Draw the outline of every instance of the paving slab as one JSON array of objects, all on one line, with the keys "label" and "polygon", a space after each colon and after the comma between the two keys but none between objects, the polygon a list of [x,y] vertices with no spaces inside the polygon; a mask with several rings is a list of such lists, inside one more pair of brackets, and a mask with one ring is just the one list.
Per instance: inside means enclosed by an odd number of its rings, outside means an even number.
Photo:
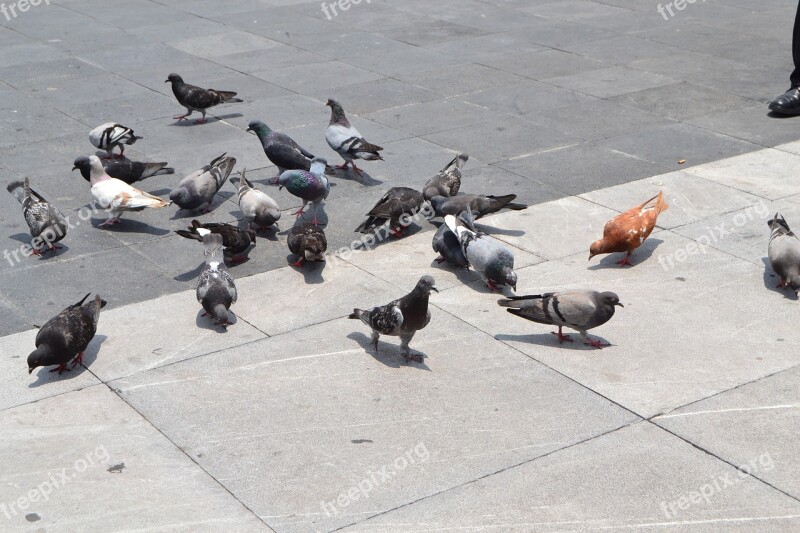
[{"label": "paving slab", "polygon": [[[0,412],[0,425],[3,445],[0,454],[5,465],[0,481],[0,500],[4,502],[2,522],[4,530],[26,531],[33,527],[40,528],[89,531],[126,530],[133,524],[140,528],[172,529],[178,531],[215,531],[224,530],[271,531],[264,524],[138,413],[105,386],[100,385]],[[65,416],[66,412],[80,416]]]},{"label": "paving slab", "polygon": [[[329,530],[432,494],[633,422],[636,417],[435,308],[431,325],[416,336],[411,347],[429,355],[424,364],[403,364],[394,338],[381,340],[379,355],[364,348],[370,342],[362,324],[342,318],[236,349],[112,382],[119,393],[272,527],[281,531]],[[345,495],[386,464],[390,479],[374,483],[368,499]],[[213,393],[214,401],[193,401],[189,398],[209,398]],[[237,408],[245,398],[248,408]]]},{"label": "paving slab", "polygon": [[[751,477],[739,477],[735,469],[644,421],[471,483],[355,524],[344,531],[399,531],[461,528],[465,529],[530,530],[547,532],[601,529],[670,529],[693,532],[730,531],[791,531],[800,526],[800,503]],[[710,483],[733,477],[736,481],[733,487],[718,491]],[[707,502],[699,493],[701,486],[714,488]]]}]

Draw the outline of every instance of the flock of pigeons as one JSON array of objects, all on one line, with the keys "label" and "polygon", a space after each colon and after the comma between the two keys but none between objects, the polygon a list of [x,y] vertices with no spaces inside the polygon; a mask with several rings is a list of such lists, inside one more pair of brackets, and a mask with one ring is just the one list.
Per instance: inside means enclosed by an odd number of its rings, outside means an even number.
[{"label": "flock of pigeons", "polygon": [[[441,255],[436,261],[474,270],[491,291],[516,290],[517,281],[512,250],[475,227],[475,220],[503,209],[523,210],[528,206],[514,202],[516,195],[498,196],[459,194],[467,154],[459,154],[419,190],[393,186],[372,208],[356,231],[369,234],[385,228],[397,238],[424,207],[444,221],[433,236],[432,248]],[[166,207],[173,203],[183,209],[209,213],[215,197],[232,172],[237,161],[225,153],[180,181],[166,200],[135,188],[133,184],[152,176],[175,173],[166,163],[143,163],[124,159],[124,147],[141,139],[132,129],[117,123],[106,123],[89,132],[90,143],[107,154],[102,159],[96,155],[75,158],[74,167],[91,185],[91,194],[97,206],[107,211],[108,219],[99,226],[118,224],[123,213]],[[205,312],[223,327],[231,324],[229,310],[238,297],[234,280],[226,266],[242,262],[255,242],[258,231],[274,227],[282,215],[278,203],[247,180],[243,169],[238,180],[238,202],[247,227],[193,220],[191,226],[177,234],[204,243],[205,265],[198,279],[196,295]],[[328,241],[316,215],[331,190],[327,175],[335,170],[324,159],[313,155],[285,134],[273,131],[263,122],[255,119],[247,128],[258,137],[269,160],[278,168],[278,175],[268,181],[303,200],[286,242],[297,259],[293,265],[300,268],[305,261],[324,261]],[[587,331],[608,322],[621,302],[614,292],[576,290],[525,296],[513,296],[497,302],[510,313],[535,322],[556,326],[559,343],[573,340],[561,330],[564,326],[579,332],[586,344],[600,349],[608,345],[587,335]],[[100,311],[107,303],[98,296],[86,304],[89,294],[48,321],[37,333],[36,348],[28,358],[29,373],[38,367],[57,365],[52,371],[62,372],[81,363],[83,354],[96,331]],[[377,352],[379,335],[400,336],[402,355],[408,360],[422,361],[422,356],[411,352],[409,344],[415,333],[430,322],[428,303],[431,291],[437,291],[434,279],[426,274],[409,294],[388,304],[366,310],[355,309],[349,318],[360,320],[372,329],[372,342]],[[618,265],[631,265],[631,253],[645,242],[667,205],[661,193],[613,218],[605,224],[602,238],[591,244],[589,260],[598,254],[625,253]],[[55,244],[66,236],[67,222],[59,210],[31,188],[28,178],[10,183],[7,190],[19,200],[32,237],[31,253],[39,255],[58,248]],[[346,162],[335,168],[361,173],[354,160],[381,161],[381,147],[367,142],[350,123],[340,103],[328,99],[331,115],[325,140]],[[772,231],[767,249],[773,270],[780,276],[780,286],[800,293],[800,241],[779,213],[768,223]],[[188,112],[173,118],[183,121],[196,110],[203,115],[196,123],[205,123],[206,109],[225,102],[241,102],[234,92],[205,89],[185,83],[178,74],[168,75],[176,99]],[[311,221],[300,219],[310,202]]]}]

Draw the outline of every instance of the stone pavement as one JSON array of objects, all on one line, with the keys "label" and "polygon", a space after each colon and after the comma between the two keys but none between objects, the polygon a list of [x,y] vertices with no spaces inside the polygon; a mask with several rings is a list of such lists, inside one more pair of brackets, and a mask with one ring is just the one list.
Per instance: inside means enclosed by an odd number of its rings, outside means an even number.
[{"label": "stone pavement", "polygon": [[[583,531],[587,530],[800,531],[800,470],[796,428],[800,418],[800,337],[796,334],[797,301],[779,290],[765,262],[768,218],[778,210],[800,226],[800,148],[796,121],[767,116],[765,102],[786,88],[793,7],[776,0],[711,0],[690,4],[666,21],[652,4],[638,0],[362,2],[328,19],[318,2],[177,0],[149,1],[50,0],[0,23],[0,170],[7,181],[29,175],[37,189],[72,216],[90,200],[86,182],[70,170],[75,156],[89,153],[88,129],[110,119],[126,123],[146,138],[125,151],[135,158],[170,161],[178,175],[154,177],[142,187],[162,196],[183,176],[226,150],[286,209],[281,233],[260,240],[250,262],[232,269],[240,291],[236,324],[224,332],[201,318],[192,290],[202,257],[198,245],[171,234],[194,217],[174,209],[128,215],[123,226],[107,232],[83,224],[71,232],[58,256],[0,267],[0,531]],[[326,206],[331,250],[348,245],[364,212],[392,185],[418,186],[461,150],[470,153],[462,191],[518,194],[531,208],[485,218],[480,226],[515,249],[519,294],[585,286],[618,292],[626,307],[594,333],[613,345],[602,351],[554,342],[548,328],[507,316],[472,273],[439,267],[429,246],[433,226],[424,221],[412,236],[301,271],[286,266],[285,235],[294,198],[263,183],[274,174],[256,139],[243,130],[254,117],[286,132],[312,151],[336,159],[324,141],[328,97],[339,99],[365,137],[385,147],[385,162],[364,162],[369,178],[339,173]],[[42,369],[28,376],[25,363],[39,324],[91,289],[110,300],[83,366],[59,377]],[[408,291],[422,274],[433,274],[442,293],[432,295],[432,322],[411,344],[427,355],[424,364],[403,364],[394,338],[385,338],[375,354],[364,325],[345,319],[353,307],[384,303]],[[630,269],[618,269],[609,256],[586,263],[587,249],[607,219],[662,189],[670,206]],[[239,91],[246,103],[219,107],[205,126],[175,124],[170,117],[181,111],[163,81],[173,70],[196,84]],[[6,193],[0,195],[4,248],[12,251],[28,240],[18,204]],[[227,185],[208,220],[238,220],[233,186]]]},{"label": "stone pavement", "polygon": [[[797,121],[768,117],[764,103],[787,87],[793,9],[783,0],[712,0],[690,4],[666,21],[653,2],[638,0],[589,1],[475,0],[366,0],[334,13],[318,1],[272,0],[125,0],[52,0],[0,18],[0,149],[0,172],[5,182],[30,175],[34,187],[74,219],[90,199],[87,185],[71,168],[74,157],[91,153],[87,131],[106,120],[130,125],[144,138],[126,152],[133,158],[169,161],[179,174],[153,178],[141,185],[146,191],[165,196],[178,180],[227,150],[260,186],[274,173],[254,136],[243,131],[255,117],[287,133],[314,152],[340,162],[323,140],[329,113],[323,102],[331,96],[341,101],[358,128],[371,141],[384,146],[385,162],[362,164],[371,176],[359,181],[350,173],[338,174],[327,207],[331,223],[327,229],[332,248],[346,246],[359,236],[351,231],[390,185],[419,185],[460,151],[469,152],[464,191],[519,195],[521,201],[537,204],[635,180],[694,165],[797,140]],[[106,231],[84,224],[73,229],[56,257],[0,260],[0,335],[27,330],[89,290],[100,291],[113,307],[185,290],[194,284],[199,247],[173,234],[195,216],[174,208],[125,216],[125,224]],[[164,80],[171,71],[201,86],[236,90],[246,102],[218,107],[210,124],[195,126],[170,119],[181,111]],[[235,269],[239,278],[285,265],[285,231],[298,201],[286,193],[268,189],[286,211],[280,234],[262,238],[250,262]],[[30,239],[13,197],[0,195],[2,249],[15,252]],[[240,218],[232,184],[226,185],[209,220],[230,221]]]}]

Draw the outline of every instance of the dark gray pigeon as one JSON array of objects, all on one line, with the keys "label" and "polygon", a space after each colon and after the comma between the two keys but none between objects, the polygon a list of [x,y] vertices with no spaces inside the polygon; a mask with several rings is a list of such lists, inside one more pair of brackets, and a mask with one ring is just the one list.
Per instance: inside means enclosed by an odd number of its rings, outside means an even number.
[{"label": "dark gray pigeon", "polygon": [[[447,224],[442,223],[437,230],[432,240],[432,246],[434,251],[438,252],[441,256],[435,260],[439,263],[447,262],[448,264],[465,268],[469,266],[469,262],[464,254],[461,244],[456,234],[451,231]],[[465,211],[459,215],[460,221],[469,229],[477,233],[477,231],[474,226],[474,220],[471,213]]]},{"label": "dark gray pigeon", "polygon": [[774,218],[767,223],[771,230],[768,248],[768,255],[772,269],[781,278],[777,288],[785,287],[791,289],[800,297],[800,239],[790,229],[785,219],[780,213],[776,213]]},{"label": "dark gray pigeon", "polygon": [[435,196],[451,197],[456,195],[460,189],[462,176],[461,169],[465,163],[470,157],[466,154],[458,154],[451,162],[450,162],[435,176],[430,179],[423,188],[423,195],[426,200],[429,200]]},{"label": "dark gray pigeon", "polygon": [[471,266],[491,291],[499,291],[502,286],[509,286],[516,291],[517,276],[513,269],[514,265],[514,256],[510,249],[491,237],[468,227],[460,220],[451,215],[447,215],[444,222],[448,227],[458,238],[465,256]]},{"label": "dark gray pigeon", "polygon": [[92,145],[107,152],[106,158],[114,157],[113,148],[120,147],[120,153],[115,157],[124,158],[124,146],[133,144],[143,137],[135,135],[133,129],[117,123],[109,122],[101,125],[90,131],[89,138]]},{"label": "dark gray pigeon", "polygon": [[222,223],[202,223],[197,220],[192,220],[191,225],[187,230],[176,230],[177,234],[185,238],[203,242],[203,237],[207,234],[212,233],[221,235],[223,239],[223,254],[226,261],[233,265],[241,263],[247,260],[247,253],[251,248],[256,246],[256,234],[254,230],[250,229],[242,229],[234,225]]},{"label": "dark gray pigeon", "polygon": [[257,230],[266,229],[275,225],[281,217],[281,212],[279,207],[275,200],[262,191],[255,189],[251,183],[245,178],[245,170],[243,170],[239,179],[238,200],[240,208],[249,227]]},{"label": "dark gray pigeon", "polygon": [[587,334],[587,330],[597,327],[607,322],[613,317],[616,306],[624,307],[620,302],[619,297],[613,292],[599,292],[592,290],[575,290],[571,291],[558,292],[527,296],[517,296],[498,301],[500,306],[509,308],[507,312],[538,323],[558,326],[558,332],[553,332],[558,338],[560,343],[565,341],[572,342],[570,336],[562,334],[562,327],[568,327],[578,331],[585,340],[585,344],[600,348],[609,345],[600,341],[591,339]]},{"label": "dark gray pigeon", "polygon": [[210,212],[212,203],[215,196],[227,180],[236,163],[236,159],[224,153],[199,170],[182,179],[177,186],[170,194],[169,199],[183,209],[202,209],[203,214]]},{"label": "dark gray pigeon", "polygon": [[354,159],[371,160],[384,160],[379,153],[383,148],[368,142],[363,138],[357,129],[350,124],[341,105],[330,98],[325,105],[331,107],[331,118],[326,133],[326,141],[331,148],[342,156],[346,164],[336,167],[345,170],[349,163],[356,174],[361,175],[360,171],[355,164]]},{"label": "dark gray pigeon", "polygon": [[[295,142],[292,138],[285,134],[271,130],[263,121],[255,120],[249,123],[247,131],[253,131],[261,142],[265,153],[268,158],[278,169],[278,175],[288,170],[303,170],[308,171],[315,156]],[[326,172],[333,172],[332,167],[326,165]]]},{"label": "dark gray pigeon", "polygon": [[235,98],[237,92],[225,91],[220,91],[212,89],[205,89],[189,84],[185,83],[180,75],[173,73],[168,76],[164,83],[171,83],[173,93],[180,104],[186,108],[187,112],[186,114],[173,117],[179,121],[187,119],[194,111],[198,111],[202,113],[202,118],[195,121],[196,124],[201,124],[206,122],[206,111],[207,109],[225,102],[244,102],[239,98]]},{"label": "dark gray pigeon", "polygon": [[[168,163],[164,162],[162,163],[138,162],[127,159],[119,160],[106,160],[102,161],[104,169],[109,176],[120,180],[130,184],[146,179],[153,176],[161,175],[174,174],[175,170],[171,167],[167,167]],[[89,158],[85,156],[81,156],[74,160],[74,165],[72,171],[78,169],[86,181],[90,181],[91,167],[91,163]]]},{"label": "dark gray pigeon", "polygon": [[438,195],[433,197],[430,201],[436,216],[442,217],[446,215],[451,215],[456,216],[460,213],[467,210],[471,211],[476,219],[501,210],[501,209],[522,210],[527,208],[527,205],[518,203],[512,203],[517,196],[513,194],[502,196],[490,196],[471,194],[464,194],[451,197],[445,197]]},{"label": "dark gray pigeon", "polygon": [[108,303],[103,300],[97,294],[94,300],[84,305],[89,293],[83,299],[61,311],[58,315],[46,322],[38,332],[35,340],[36,350],[29,355],[27,360],[29,375],[36,367],[59,365],[50,371],[61,373],[70,369],[66,365],[73,360],[72,368],[82,363],[83,353],[95,335],[101,309]]},{"label": "dark gray pigeon", "polygon": [[355,231],[367,234],[374,231],[389,222],[389,232],[395,237],[403,236],[406,226],[402,224],[400,219],[406,216],[413,216],[421,209],[425,200],[419,191],[406,187],[393,187],[380,199],[367,215],[368,217]]},{"label": "dark gray pigeon", "polygon": [[66,236],[68,226],[66,220],[61,212],[41,196],[30,188],[29,178],[25,177],[24,181],[14,181],[7,186],[7,190],[22,204],[23,214],[33,238],[31,245],[33,249],[32,254],[41,256],[43,244],[48,250],[53,251],[60,248],[54,244]]},{"label": "dark gray pigeon", "polygon": [[196,293],[197,299],[201,304],[205,312],[204,316],[210,315],[215,319],[217,324],[225,327],[230,324],[229,310],[232,304],[237,301],[237,292],[234,281],[224,264],[223,245],[223,237],[218,234],[205,234],[203,238],[205,258],[205,266],[199,277]]},{"label": "dark gray pigeon", "polygon": [[324,232],[322,228],[312,223],[298,223],[291,228],[288,235],[287,241],[289,249],[298,259],[290,265],[297,267],[301,267],[305,261],[316,262],[320,262],[325,261],[325,253],[327,249],[327,240]]},{"label": "dark gray pigeon", "polygon": [[348,318],[360,320],[372,329],[371,340],[377,353],[379,335],[399,336],[401,340],[401,353],[406,359],[422,362],[422,354],[412,354],[409,347],[409,343],[417,331],[426,327],[430,321],[431,316],[428,305],[431,290],[437,291],[434,279],[428,275],[424,275],[418,282],[413,290],[408,294],[383,306],[377,307],[367,310],[356,309]]}]

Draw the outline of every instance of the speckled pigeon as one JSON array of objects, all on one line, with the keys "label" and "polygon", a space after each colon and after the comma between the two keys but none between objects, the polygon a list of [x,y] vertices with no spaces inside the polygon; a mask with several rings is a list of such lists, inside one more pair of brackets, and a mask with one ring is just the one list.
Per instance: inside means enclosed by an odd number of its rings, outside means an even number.
[{"label": "speckled pigeon", "polygon": [[29,178],[25,177],[24,181],[14,181],[7,186],[7,190],[22,204],[23,215],[27,223],[32,237],[32,253],[37,256],[42,254],[42,245],[46,246],[47,250],[53,251],[62,247],[54,245],[66,236],[68,225],[62,213],[40,195],[30,188]]},{"label": "speckled pigeon", "polygon": [[61,373],[70,369],[66,365],[72,360],[72,367],[82,364],[84,352],[95,335],[101,309],[108,303],[103,300],[97,294],[94,300],[84,305],[89,293],[78,302],[68,307],[46,322],[37,333],[35,341],[36,350],[31,353],[27,359],[29,374],[37,367],[59,365],[49,371]]},{"label": "speckled pigeon", "polygon": [[471,266],[492,291],[498,291],[503,286],[509,286],[516,291],[517,276],[513,269],[514,265],[514,256],[510,249],[491,237],[480,232],[476,232],[468,227],[460,220],[448,214],[445,218],[445,223],[453,233],[457,235],[465,255]]},{"label": "speckled pigeon", "polygon": [[423,188],[423,195],[426,200],[429,200],[435,196],[451,197],[456,195],[460,190],[462,176],[461,169],[465,163],[470,157],[466,154],[458,154],[451,162],[450,162],[436,175],[429,180]]},{"label": "speckled pigeon", "polygon": [[172,201],[183,209],[202,209],[203,214],[211,211],[211,206],[215,196],[227,180],[236,163],[236,159],[224,153],[197,171],[183,178],[169,196]]},{"label": "speckled pigeon", "polygon": [[364,233],[369,233],[381,227],[389,221],[389,231],[395,238],[403,235],[406,225],[402,224],[400,219],[405,216],[412,216],[420,211],[425,200],[419,191],[406,187],[393,187],[380,199],[367,215],[369,217],[354,231]]},{"label": "speckled pigeon", "polygon": [[224,265],[223,248],[223,237],[218,234],[205,234],[203,238],[205,258],[205,266],[199,278],[196,293],[197,299],[201,304],[205,312],[204,316],[211,315],[217,324],[225,327],[231,323],[229,313],[230,306],[237,301],[237,291],[234,280]]},{"label": "speckled pigeon", "polygon": [[205,235],[210,233],[222,235],[223,241],[223,252],[225,260],[234,265],[247,260],[247,252],[256,245],[256,234],[254,230],[250,229],[243,229],[233,225],[224,223],[202,223],[197,220],[191,220],[191,226],[186,230],[176,230],[177,234],[186,238],[202,242]]},{"label": "speckled pigeon", "polygon": [[360,320],[372,329],[371,340],[377,353],[379,335],[399,336],[401,340],[401,352],[405,359],[422,362],[423,358],[421,354],[412,354],[409,345],[411,340],[417,331],[426,327],[430,321],[431,316],[428,305],[431,290],[438,292],[433,278],[425,274],[417,283],[414,289],[408,294],[383,306],[377,307],[367,310],[355,309],[349,318]]},{"label": "speckled pigeon", "polygon": [[[174,174],[175,170],[171,167],[167,167],[168,163],[164,162],[138,162],[127,159],[120,160],[106,160],[102,161],[104,169],[110,177],[119,179],[127,184],[131,184],[155,176],[161,175]],[[75,159],[73,170],[79,169],[86,182],[90,181],[91,164],[88,157],[82,156]]]},{"label": "speckled pigeon", "polygon": [[316,262],[320,262],[325,261],[325,253],[327,249],[327,240],[324,232],[322,228],[311,223],[298,223],[291,228],[288,235],[287,241],[289,249],[298,259],[290,265],[301,268],[305,261]]},{"label": "speckled pigeon", "polygon": [[303,216],[306,205],[311,201],[313,205],[313,224],[318,225],[317,213],[322,201],[326,199],[330,191],[330,185],[324,172],[327,164],[325,159],[317,157],[313,159],[309,171],[299,170],[287,170],[280,175],[277,180],[280,189],[284,187],[292,194],[303,200],[303,205],[294,214],[298,217]]},{"label": "speckled pigeon", "polygon": [[326,141],[331,148],[342,156],[346,164],[336,167],[340,169],[346,169],[349,163],[357,175],[361,174],[354,161],[355,159],[372,160],[383,160],[379,153],[383,148],[368,142],[363,138],[356,128],[350,124],[341,105],[330,98],[325,105],[331,107],[331,117],[329,125],[326,131]]},{"label": "speckled pigeon", "polygon": [[120,147],[120,153],[116,156],[122,158],[124,155],[124,146],[133,144],[138,140],[142,139],[143,137],[135,135],[133,129],[117,123],[109,122],[101,125],[91,130],[89,135],[89,139],[92,145],[107,152],[107,158],[114,157],[113,150],[114,147]]},{"label": "speckled pigeon", "polygon": [[235,98],[237,92],[225,91],[220,91],[212,89],[205,89],[189,84],[185,83],[180,75],[173,73],[168,76],[164,83],[171,83],[173,93],[180,104],[186,108],[187,112],[186,114],[173,117],[179,121],[187,119],[194,111],[198,111],[202,113],[202,118],[195,121],[196,124],[202,124],[206,122],[206,110],[221,103],[244,102],[239,98]]},{"label": "speckled pigeon", "polygon": [[785,219],[780,213],[776,213],[774,218],[768,222],[771,232],[768,248],[768,256],[772,269],[781,278],[777,288],[787,287],[800,296],[800,239],[790,229]]},{"label": "speckled pigeon", "polygon": [[558,326],[558,332],[553,332],[558,338],[560,343],[573,340],[568,336],[562,333],[562,327],[568,327],[578,331],[585,340],[585,344],[600,348],[609,345],[600,341],[591,339],[587,334],[587,330],[597,327],[605,323],[613,317],[616,306],[625,307],[620,302],[619,297],[613,292],[599,292],[592,290],[572,290],[574,291],[556,292],[537,295],[511,297],[497,302],[500,306],[510,308],[506,310],[515,315],[538,323]]}]

